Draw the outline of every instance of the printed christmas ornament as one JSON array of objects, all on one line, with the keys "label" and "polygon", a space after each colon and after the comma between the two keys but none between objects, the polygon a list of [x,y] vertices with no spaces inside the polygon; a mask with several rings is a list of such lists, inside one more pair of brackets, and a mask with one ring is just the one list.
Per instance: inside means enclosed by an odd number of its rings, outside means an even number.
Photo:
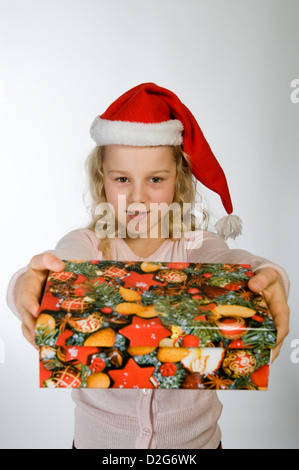
[{"label": "printed christmas ornament", "polygon": [[232,350],[230,351],[226,351],[226,353],[222,364],[222,368],[226,375],[232,378],[236,379],[250,374],[254,371],[256,364],[256,360],[254,356],[250,351],[246,350]]},{"label": "printed christmas ornament", "polygon": [[81,383],[81,371],[72,366],[67,366],[62,368],[53,370],[51,375],[48,379],[43,382],[43,386],[47,388],[76,388],[80,387]]},{"label": "printed christmas ornament", "polygon": [[69,313],[83,313],[91,309],[92,308],[92,304],[90,301],[83,297],[79,298],[67,299],[62,301],[60,307],[63,310]]},{"label": "printed christmas ornament", "polygon": [[159,369],[162,375],[167,377],[175,375],[177,368],[175,364],[171,362],[165,362],[165,363],[161,365],[160,369]]},{"label": "printed christmas ornament", "polygon": [[93,313],[84,318],[76,317],[77,318],[72,318],[72,317],[68,320],[68,324],[76,331],[84,333],[92,333],[100,329],[103,324],[105,320],[105,319],[104,315],[103,315],[98,312],[93,312]]},{"label": "printed christmas ornament", "polygon": [[61,282],[73,282],[78,279],[76,278],[78,277],[76,273],[63,271],[61,272],[54,272],[49,275],[49,279],[50,281]]},{"label": "printed christmas ornament", "polygon": [[102,275],[107,277],[114,278],[121,278],[127,275],[128,272],[126,268],[118,266],[119,265],[114,265],[112,266],[108,266],[101,271]]},{"label": "printed christmas ornament", "polygon": [[159,271],[158,275],[162,280],[167,282],[170,283],[182,283],[186,281],[187,277],[186,273],[179,270],[173,269],[167,269]]}]

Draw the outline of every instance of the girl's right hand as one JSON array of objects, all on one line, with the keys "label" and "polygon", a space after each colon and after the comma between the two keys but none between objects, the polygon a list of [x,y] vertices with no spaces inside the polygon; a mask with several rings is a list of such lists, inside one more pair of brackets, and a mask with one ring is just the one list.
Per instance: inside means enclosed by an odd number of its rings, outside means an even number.
[{"label": "girl's right hand", "polygon": [[43,293],[43,289],[48,276],[49,270],[56,272],[62,271],[65,267],[65,263],[51,253],[45,253],[34,256],[31,260],[25,273],[21,275],[16,284],[16,306],[20,314],[22,323],[22,331],[25,338],[34,346],[38,349],[38,348],[35,344],[35,325],[40,307],[40,301]]}]

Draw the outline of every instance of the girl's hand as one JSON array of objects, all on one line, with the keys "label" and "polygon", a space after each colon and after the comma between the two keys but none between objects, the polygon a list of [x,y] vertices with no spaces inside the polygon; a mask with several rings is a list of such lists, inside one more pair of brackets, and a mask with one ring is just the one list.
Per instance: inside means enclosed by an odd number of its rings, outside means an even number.
[{"label": "girl's hand", "polygon": [[289,333],[289,318],[290,312],[285,291],[282,280],[278,272],[272,268],[262,268],[257,270],[255,275],[250,280],[248,284],[249,288],[254,292],[262,292],[271,314],[274,320],[277,330],[277,339],[276,346],[272,354],[272,362],[275,360],[279,353],[283,343],[284,339]]},{"label": "girl's hand", "polygon": [[21,317],[22,325],[22,331],[25,338],[38,349],[35,345],[35,325],[39,310],[41,297],[43,292],[43,288],[50,270],[57,272],[63,271],[65,263],[51,253],[43,253],[32,258],[26,271],[18,280],[16,286],[16,305]]}]

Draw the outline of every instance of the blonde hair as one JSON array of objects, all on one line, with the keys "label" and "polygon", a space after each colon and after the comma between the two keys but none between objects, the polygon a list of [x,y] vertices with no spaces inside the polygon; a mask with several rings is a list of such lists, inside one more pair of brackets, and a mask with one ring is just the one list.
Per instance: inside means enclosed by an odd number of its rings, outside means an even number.
[{"label": "blonde hair", "polygon": [[[181,209],[180,233],[184,234],[183,213],[183,203],[189,203],[193,204],[198,196],[201,202],[201,197],[197,190],[197,181],[192,174],[190,160],[189,156],[184,152],[180,146],[174,146],[170,147],[173,152],[173,157],[176,164],[176,172],[175,189],[173,202],[178,203]],[[91,217],[91,221],[87,228],[94,231],[99,218],[96,214],[96,207],[101,203],[107,203],[107,201],[104,184],[103,167],[103,163],[105,155],[105,146],[97,146],[92,151],[87,158],[85,163],[88,179],[90,196],[92,201],[88,208]],[[105,259],[112,259],[111,239],[105,236],[100,239],[100,248]],[[209,215],[207,211],[203,210],[201,224],[197,227],[195,214],[191,213],[191,231],[206,227],[208,223]],[[174,233],[174,224],[172,210],[169,214],[169,239],[175,242]],[[118,230],[118,224],[116,219],[115,223],[116,227],[115,234],[117,238]]]}]

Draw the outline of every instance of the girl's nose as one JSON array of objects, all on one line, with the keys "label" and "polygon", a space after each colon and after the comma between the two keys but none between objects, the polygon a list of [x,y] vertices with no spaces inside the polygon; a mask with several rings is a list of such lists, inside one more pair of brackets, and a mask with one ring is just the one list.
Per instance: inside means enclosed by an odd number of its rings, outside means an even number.
[{"label": "girl's nose", "polygon": [[129,196],[129,202],[132,203],[145,203],[147,199],[146,193],[146,189],[145,189],[143,184],[142,183],[138,184],[140,183],[132,185],[131,190]]}]

